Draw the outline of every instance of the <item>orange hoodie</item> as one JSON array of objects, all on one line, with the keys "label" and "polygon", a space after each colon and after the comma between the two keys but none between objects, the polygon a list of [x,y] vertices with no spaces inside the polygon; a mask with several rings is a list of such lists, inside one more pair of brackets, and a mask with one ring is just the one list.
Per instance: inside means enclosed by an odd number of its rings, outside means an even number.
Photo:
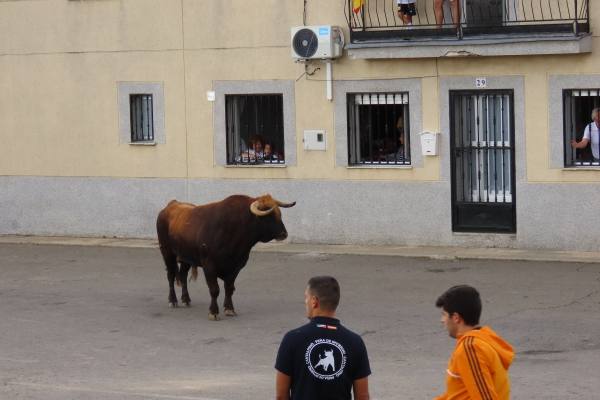
[{"label": "orange hoodie", "polygon": [[494,332],[491,328],[485,326],[478,329],[474,329],[457,338],[456,346],[448,364],[447,375],[447,390],[445,394],[436,398],[436,400],[508,400],[510,396],[510,385],[508,373],[508,369],[514,357],[514,352],[512,346]]}]

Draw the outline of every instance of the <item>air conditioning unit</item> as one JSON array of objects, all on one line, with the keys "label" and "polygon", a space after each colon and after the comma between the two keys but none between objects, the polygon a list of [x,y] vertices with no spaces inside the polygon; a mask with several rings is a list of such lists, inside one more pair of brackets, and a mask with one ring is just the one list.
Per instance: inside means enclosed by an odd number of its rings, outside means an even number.
[{"label": "air conditioning unit", "polygon": [[343,33],[341,28],[328,25],[323,25],[319,26],[307,26],[293,27],[291,30],[291,39],[292,57],[297,60],[320,59],[333,59],[341,56],[344,44]]}]

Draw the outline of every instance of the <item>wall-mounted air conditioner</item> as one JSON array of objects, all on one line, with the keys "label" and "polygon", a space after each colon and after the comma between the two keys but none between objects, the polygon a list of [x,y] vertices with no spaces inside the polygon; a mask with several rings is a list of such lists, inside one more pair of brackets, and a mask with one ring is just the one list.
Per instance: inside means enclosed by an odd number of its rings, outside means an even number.
[{"label": "wall-mounted air conditioner", "polygon": [[341,28],[328,25],[323,25],[319,26],[307,26],[293,27],[291,30],[291,43],[292,57],[297,60],[320,59],[333,59],[341,56],[344,44],[343,35]]}]

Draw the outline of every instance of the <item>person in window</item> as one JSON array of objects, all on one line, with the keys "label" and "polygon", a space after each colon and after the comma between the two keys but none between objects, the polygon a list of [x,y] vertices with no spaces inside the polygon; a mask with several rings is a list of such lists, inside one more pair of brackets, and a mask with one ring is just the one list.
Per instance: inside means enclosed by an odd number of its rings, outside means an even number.
[{"label": "person in window", "polygon": [[277,154],[273,151],[273,147],[270,143],[266,143],[264,147],[263,156],[265,161],[271,162],[278,161],[279,158]]},{"label": "person in window", "polygon": [[412,26],[412,18],[416,13],[416,8],[415,6],[416,0],[397,0],[398,11],[398,15],[406,26],[410,29]]},{"label": "person in window", "polygon": [[387,161],[394,162],[394,161],[403,162],[405,157],[404,139],[404,135],[400,134],[398,137],[398,142],[396,151],[387,155],[386,158]]},{"label": "person in window", "polygon": [[[434,0],[434,11],[437,27],[441,28],[444,22],[444,17],[443,4],[444,0]],[[451,14],[454,25],[458,28],[460,21],[460,11],[459,0],[448,0],[450,4]]]},{"label": "person in window", "polygon": [[391,162],[398,161],[403,162],[405,158],[404,135],[404,121],[403,116],[399,116],[397,120],[396,129],[397,129],[398,137],[396,145],[397,146],[394,152],[386,155],[386,161]]},{"label": "person in window", "polygon": [[241,162],[249,163],[263,162],[264,156],[263,145],[264,141],[260,135],[252,135],[249,140],[249,145],[248,149],[242,151],[240,155]]},{"label": "person in window", "polygon": [[585,149],[591,141],[591,149],[594,161],[600,161],[600,143],[599,136],[600,120],[599,122],[600,114],[600,108],[593,108],[591,115],[592,122],[587,125],[584,131],[582,139],[578,142],[575,138],[571,140],[571,147],[575,149]]}]

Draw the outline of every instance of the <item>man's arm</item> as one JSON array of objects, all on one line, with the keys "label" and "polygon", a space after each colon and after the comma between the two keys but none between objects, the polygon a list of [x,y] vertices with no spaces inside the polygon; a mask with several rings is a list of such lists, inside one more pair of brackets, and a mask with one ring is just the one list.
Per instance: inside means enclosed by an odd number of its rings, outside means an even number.
[{"label": "man's arm", "polygon": [[574,139],[571,140],[571,146],[574,148],[578,149],[585,148],[588,144],[590,139],[584,138],[579,142],[578,142]]},{"label": "man's arm", "polygon": [[354,380],[353,385],[354,400],[368,400],[370,399],[368,383],[368,376],[360,379]]},{"label": "man's arm", "polygon": [[290,398],[291,377],[277,370],[276,379],[276,400],[289,400]]}]

